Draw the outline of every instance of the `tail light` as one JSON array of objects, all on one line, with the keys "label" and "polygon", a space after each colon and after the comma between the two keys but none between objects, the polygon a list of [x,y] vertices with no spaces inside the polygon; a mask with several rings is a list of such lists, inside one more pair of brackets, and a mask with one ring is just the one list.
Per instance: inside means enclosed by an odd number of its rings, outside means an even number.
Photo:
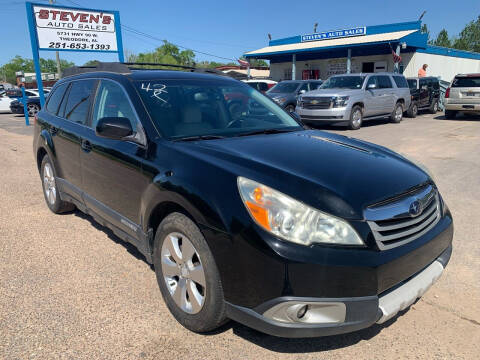
[{"label": "tail light", "polygon": [[445,98],[449,98],[450,94],[450,88],[451,87],[447,88],[445,94]]},{"label": "tail light", "polygon": [[276,85],[277,84],[272,83],[268,83],[270,84],[267,84],[269,89]]}]

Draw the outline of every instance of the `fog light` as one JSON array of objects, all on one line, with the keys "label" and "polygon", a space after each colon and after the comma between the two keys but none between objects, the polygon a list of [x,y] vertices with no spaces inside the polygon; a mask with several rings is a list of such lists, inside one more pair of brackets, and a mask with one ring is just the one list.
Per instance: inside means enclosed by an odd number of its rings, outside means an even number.
[{"label": "fog light", "polygon": [[273,320],[286,323],[296,323],[319,324],[340,323],[345,321],[346,313],[346,307],[344,303],[338,302],[310,302],[288,301],[276,305],[264,312],[264,316]]}]

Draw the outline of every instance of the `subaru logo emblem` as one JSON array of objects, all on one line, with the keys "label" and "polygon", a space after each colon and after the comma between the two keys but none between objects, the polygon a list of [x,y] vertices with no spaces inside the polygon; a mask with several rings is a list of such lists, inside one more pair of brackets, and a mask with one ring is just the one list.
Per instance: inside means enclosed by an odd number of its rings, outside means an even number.
[{"label": "subaru logo emblem", "polygon": [[415,200],[415,201],[411,203],[409,209],[409,213],[412,217],[416,217],[417,216],[421,213],[422,209],[422,207],[419,201],[417,200]]}]

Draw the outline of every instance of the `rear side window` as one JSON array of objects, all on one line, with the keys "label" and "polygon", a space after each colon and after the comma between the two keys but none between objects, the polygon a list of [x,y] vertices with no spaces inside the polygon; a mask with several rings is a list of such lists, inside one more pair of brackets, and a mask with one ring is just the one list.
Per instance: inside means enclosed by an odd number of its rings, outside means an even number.
[{"label": "rear side window", "polygon": [[92,79],[87,79],[89,80],[72,81],[66,104],[64,117],[69,120],[81,124],[86,124],[88,112],[90,104],[90,96],[94,88],[96,80]]},{"label": "rear side window", "polygon": [[117,84],[111,81],[106,80],[102,80],[100,84],[97,92],[93,114],[91,127],[95,129],[98,122],[101,118],[108,117],[123,117],[129,119],[133,130],[136,131],[136,117],[129,100],[122,88]]},{"label": "rear side window", "polygon": [[471,76],[467,77],[456,77],[453,81],[451,87],[480,87],[480,76]]},{"label": "rear side window", "polygon": [[381,88],[392,88],[392,84],[390,78],[387,76],[378,76],[378,87]]},{"label": "rear side window", "polygon": [[393,76],[393,78],[398,89],[399,88],[408,88],[409,86],[405,77],[401,76]]},{"label": "rear side window", "polygon": [[61,84],[53,90],[52,94],[50,95],[47,103],[46,108],[48,112],[54,115],[57,115],[59,107],[65,93],[67,86],[66,84]]},{"label": "rear side window", "polygon": [[264,92],[268,90],[269,89],[267,84],[265,83],[259,82],[258,85],[258,90]]}]

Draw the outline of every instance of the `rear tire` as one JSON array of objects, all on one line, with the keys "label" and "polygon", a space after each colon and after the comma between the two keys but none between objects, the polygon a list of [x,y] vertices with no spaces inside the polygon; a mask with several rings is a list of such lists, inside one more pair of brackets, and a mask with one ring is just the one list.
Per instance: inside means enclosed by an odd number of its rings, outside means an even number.
[{"label": "rear tire", "polygon": [[60,196],[56,182],[56,172],[52,163],[48,155],[45,155],[42,160],[40,169],[41,169],[40,173],[42,181],[42,186],[45,200],[49,208],[53,213],[58,214],[75,210],[75,205],[71,203],[61,200]]},{"label": "rear tire", "polygon": [[451,110],[445,110],[445,118],[448,119],[455,119],[457,115],[457,111]]},{"label": "rear tire", "polygon": [[217,328],[226,322],[225,304],[220,276],[212,254],[204,237],[195,223],[186,216],[180,213],[172,213],[161,222],[156,233],[153,250],[155,271],[162,296],[168,308],[177,321],[186,328],[194,332],[207,332]]},{"label": "rear tire", "polygon": [[357,130],[361,128],[363,120],[363,111],[361,107],[362,106],[356,105],[352,108],[350,119],[348,126],[349,130]]},{"label": "rear tire", "polygon": [[411,118],[415,118],[417,116],[418,112],[418,105],[416,103],[412,103],[412,104],[408,110],[407,111],[407,116]]},{"label": "rear tire", "polygon": [[399,102],[397,102],[393,111],[390,117],[390,120],[394,123],[399,123],[402,121],[403,117],[403,104]]}]

